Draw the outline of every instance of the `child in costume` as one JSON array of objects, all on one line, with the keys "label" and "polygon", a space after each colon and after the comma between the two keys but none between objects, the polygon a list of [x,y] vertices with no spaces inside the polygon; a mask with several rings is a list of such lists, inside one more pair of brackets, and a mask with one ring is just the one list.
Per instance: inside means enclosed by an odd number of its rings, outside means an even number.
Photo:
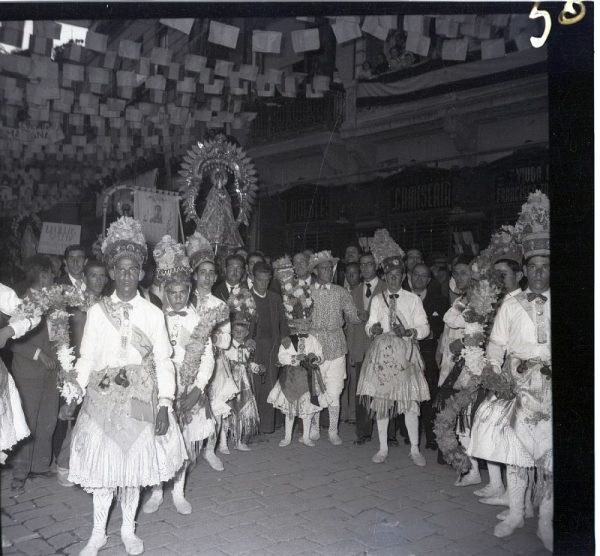
[{"label": "child in costume", "polygon": [[[255,342],[249,338],[252,315],[246,310],[236,310],[231,303],[232,312],[231,316],[232,326],[232,344],[224,353],[229,362],[231,373],[239,391],[235,397],[228,402],[232,411],[226,421],[235,443],[235,448],[241,451],[250,451],[247,443],[250,438],[258,434],[259,418],[258,408],[252,386],[250,373],[261,375],[265,372],[265,367],[254,362]],[[225,434],[221,439],[220,450],[227,449],[227,438]],[[249,301],[253,301],[251,296]]]},{"label": "child in costume", "polygon": [[[288,446],[291,442],[294,423],[296,416],[303,420],[303,434],[299,441],[307,446],[315,446],[310,436],[313,417],[321,412],[319,394],[322,398],[325,389],[319,366],[323,359],[323,350],[321,344],[314,335],[309,334],[313,304],[310,294],[310,286],[298,284],[294,278],[293,265],[287,256],[273,263],[278,279],[281,283],[286,315],[291,332],[291,345],[287,348],[281,344],[278,355],[278,360],[281,367],[277,381],[268,397],[268,402],[278,409],[286,416],[285,425],[285,437],[279,443],[280,447]],[[322,399],[324,407],[328,404]],[[314,426],[319,426],[317,421]]]},{"label": "child in costume", "polygon": [[[101,248],[111,277],[115,282],[115,292],[90,308],[88,312],[76,368],[77,382],[82,391],[83,402],[72,436],[69,479],[93,494],[94,522],[92,534],[81,555],[94,556],[107,541],[106,530],[109,511],[115,494],[119,490],[122,509],[121,538],[128,554],[140,554],[144,551],[143,541],[135,535],[135,519],[141,487],[157,485],[174,477],[187,459],[186,448],[172,409],[176,389],[175,372],[171,358],[172,350],[162,311],[139,295],[138,287],[147,250],[140,223],[129,217],[122,217],[111,225]],[[69,403],[69,414],[75,411],[74,403]]]},{"label": "child in costume", "polygon": [[207,439],[203,456],[213,470],[222,471],[224,467],[222,462],[215,452],[218,435],[224,443],[223,419],[230,415],[231,409],[227,402],[237,395],[238,389],[230,371],[228,362],[223,352],[230,347],[231,340],[231,327],[228,307],[225,302],[212,295],[211,290],[217,278],[217,271],[214,254],[209,243],[197,230],[186,242],[186,249],[196,281],[196,288],[190,297],[191,302],[198,312],[214,311],[217,315],[222,315],[213,330],[211,337],[215,355],[215,369],[208,385],[208,394],[209,404],[215,423],[215,431]]},{"label": "child in costume", "polygon": [[[195,461],[196,454],[203,441],[214,433],[214,419],[206,413],[208,407],[205,390],[214,370],[214,359],[212,343],[210,336],[213,328],[223,316],[223,311],[207,311],[200,314],[188,303],[191,287],[191,268],[183,246],[167,235],[155,246],[154,255],[157,265],[156,281],[164,290],[163,309],[173,351],[172,359],[176,369],[177,387],[177,398],[176,411],[190,461]],[[177,473],[174,479],[172,496],[176,510],[182,514],[189,514],[192,510],[191,504],[183,497],[187,463]],[[163,485],[156,485],[152,490],[152,494],[143,507],[144,513],[152,513],[158,510],[163,498]]]}]

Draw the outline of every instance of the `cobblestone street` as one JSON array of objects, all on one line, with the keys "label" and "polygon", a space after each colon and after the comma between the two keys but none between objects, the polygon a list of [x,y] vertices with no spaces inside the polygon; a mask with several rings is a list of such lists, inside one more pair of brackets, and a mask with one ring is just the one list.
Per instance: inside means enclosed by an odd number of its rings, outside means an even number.
[{"label": "cobblestone street", "polygon": [[[454,488],[455,472],[437,464],[434,451],[423,451],[429,462],[425,468],[416,467],[408,458],[408,446],[391,447],[388,461],[381,465],[372,464],[371,457],[376,449],[376,441],[353,447],[353,429],[343,424],[340,431],[345,443],[339,447],[331,446],[324,433],[314,449],[298,444],[296,431],[293,444],[285,448],[277,447],[283,431],[267,436],[248,453],[233,451],[231,455],[221,456],[225,464],[225,472],[216,472],[202,459],[189,475],[186,490],[194,512],[186,517],[175,513],[168,487],[163,504],[157,513],[150,515],[139,512],[137,533],[144,541],[146,555],[280,555],[313,554],[346,556],[357,555],[418,555],[422,554],[506,556],[515,555],[548,555],[535,533],[538,519],[527,519],[525,527],[507,539],[497,539],[492,535],[497,513],[504,508],[480,504],[472,493],[477,487]],[[3,551],[5,555],[31,555],[77,554],[84,546],[92,527],[92,498],[78,487],[64,488],[53,478],[35,478],[27,482],[25,493],[15,498],[10,493],[10,470],[2,470],[2,531],[15,545]],[[114,504],[108,527],[109,540],[101,555],[125,555],[119,532],[121,519],[120,507]]]}]

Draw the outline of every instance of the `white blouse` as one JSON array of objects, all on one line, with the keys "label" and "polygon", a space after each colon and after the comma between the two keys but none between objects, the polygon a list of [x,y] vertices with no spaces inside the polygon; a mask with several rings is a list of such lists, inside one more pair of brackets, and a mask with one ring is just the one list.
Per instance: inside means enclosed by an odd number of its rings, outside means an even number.
[{"label": "white blouse", "polygon": [[[406,329],[416,329],[417,333],[416,339],[420,340],[428,337],[430,333],[430,329],[426,314],[420,298],[414,293],[402,289],[396,292],[399,296],[396,300],[396,315],[400,320]],[[374,296],[371,302],[369,317],[368,321],[365,326],[366,334],[370,335],[371,328],[378,322],[381,326],[385,334],[391,330],[390,324],[389,291],[386,290]]]},{"label": "white blouse", "polygon": [[[139,365],[142,361],[142,355],[128,342],[124,350],[125,357],[121,360],[121,332],[113,326],[104,313],[99,302],[88,310],[80,351],[81,355],[75,366],[78,382],[85,393],[91,372],[108,367],[119,367],[127,365]],[[171,359],[172,349],[162,311],[137,293],[134,298],[128,302],[133,308],[129,313],[130,322],[144,332],[151,342],[156,370],[158,398],[173,400],[175,395],[175,371]],[[114,303],[122,302],[114,292],[110,299]]]}]

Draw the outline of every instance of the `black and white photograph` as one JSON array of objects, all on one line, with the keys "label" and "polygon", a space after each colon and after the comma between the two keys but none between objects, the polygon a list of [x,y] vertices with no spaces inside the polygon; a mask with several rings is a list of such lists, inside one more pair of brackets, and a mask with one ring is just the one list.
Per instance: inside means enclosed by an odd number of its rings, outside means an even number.
[{"label": "black and white photograph", "polygon": [[595,554],[594,341],[594,3],[590,2],[0,2],[0,554],[26,556],[80,555],[325,556],[496,556],[591,555]]}]

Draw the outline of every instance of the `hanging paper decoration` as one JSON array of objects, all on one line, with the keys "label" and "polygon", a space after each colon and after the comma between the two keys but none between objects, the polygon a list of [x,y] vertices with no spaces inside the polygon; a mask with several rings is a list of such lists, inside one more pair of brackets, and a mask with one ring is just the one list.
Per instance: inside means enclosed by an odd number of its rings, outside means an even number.
[{"label": "hanging paper decoration", "polygon": [[212,43],[221,45],[232,49],[236,48],[238,38],[240,29],[237,27],[225,24],[215,21],[211,21],[210,25],[208,41]]},{"label": "hanging paper decoration", "polygon": [[[235,236],[238,227],[242,224],[248,225],[251,211],[258,187],[254,165],[243,149],[226,140],[225,135],[219,134],[213,139],[199,142],[188,151],[179,173],[182,177],[181,190],[185,197],[185,215],[187,219],[195,222],[198,228],[212,243],[228,244],[231,239],[224,236]],[[207,177],[211,183],[212,188],[207,199],[208,214],[203,213],[203,219],[198,215],[195,205],[198,194]],[[239,212],[237,218],[233,219],[230,196],[225,187],[231,177],[233,181],[233,186],[239,205]],[[235,232],[224,228],[230,228],[229,224],[235,224]],[[216,227],[211,229],[211,223]]]},{"label": "hanging paper decoration", "polygon": [[252,38],[252,50],[255,52],[279,54],[281,49],[282,32],[273,31],[266,31],[254,30]]},{"label": "hanging paper decoration", "polygon": [[159,23],[177,30],[187,35],[189,35],[192,29],[194,23],[194,19],[188,18],[179,18],[175,19],[160,19]]},{"label": "hanging paper decoration", "polygon": [[300,53],[308,51],[318,50],[320,47],[319,30],[315,27],[314,29],[298,30],[291,32],[292,43],[293,49],[295,53]]}]

